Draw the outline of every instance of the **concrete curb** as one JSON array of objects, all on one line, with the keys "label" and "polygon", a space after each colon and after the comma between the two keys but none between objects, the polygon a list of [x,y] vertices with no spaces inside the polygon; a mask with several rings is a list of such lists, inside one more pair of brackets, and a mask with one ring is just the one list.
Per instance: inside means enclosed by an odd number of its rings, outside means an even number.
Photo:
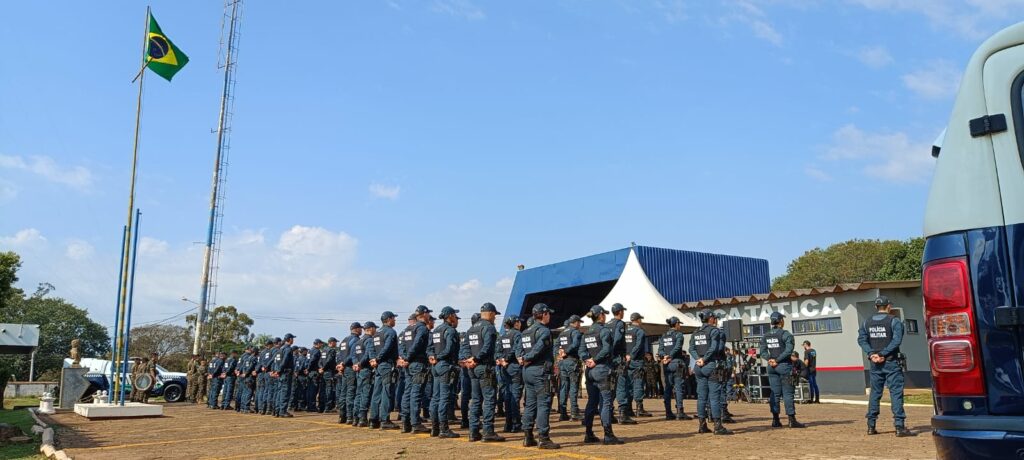
[{"label": "concrete curb", "polygon": [[[819,400],[823,403],[838,404],[860,405],[863,406],[868,406],[868,401],[853,400],[841,399],[823,399]],[[932,405],[920,404],[906,404],[905,402],[904,407],[916,407],[929,408],[933,407]],[[891,406],[891,403],[885,402],[881,402],[880,405],[885,406]]]},{"label": "concrete curb", "polygon": [[54,447],[55,433],[53,429],[40,419],[34,408],[27,409],[37,424],[32,429],[33,433],[41,432],[41,444],[40,451],[44,456],[58,460],[72,460],[63,450],[58,450]]}]

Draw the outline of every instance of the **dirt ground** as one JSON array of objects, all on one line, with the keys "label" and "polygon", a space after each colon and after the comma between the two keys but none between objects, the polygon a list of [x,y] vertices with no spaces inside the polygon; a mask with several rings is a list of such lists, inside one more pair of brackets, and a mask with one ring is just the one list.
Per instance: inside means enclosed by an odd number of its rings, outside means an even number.
[{"label": "dirt ground", "polygon": [[[736,403],[729,405],[739,422],[728,427],[737,433],[732,436],[696,435],[697,421],[667,421],[660,410],[636,426],[615,425],[615,433],[627,443],[621,446],[582,445],[583,427],[574,422],[552,422],[552,438],[564,448],[553,452],[522,447],[522,434],[506,434],[506,443],[468,443],[465,430],[458,430],[464,437],[453,440],[432,439],[427,435],[411,435],[336,424],[336,414],[326,415],[299,412],[291,419],[213,411],[196,405],[166,404],[164,417],[151,419],[90,421],[72,413],[61,413],[50,417],[57,426],[57,442],[73,459],[212,458],[229,459],[275,457],[300,458],[343,458],[384,459],[473,456],[477,458],[529,459],[552,458],[592,459],[643,457],[755,459],[759,458],[800,459],[935,458],[935,449],[929,430],[930,408],[907,407],[908,425],[920,435],[912,438],[894,438],[888,408],[884,406],[877,436],[865,436],[864,406],[838,404],[798,405],[799,419],[810,426],[805,430],[771,429],[768,405]],[[650,401],[648,411],[662,405],[657,401]],[[692,412],[696,402],[687,400],[687,410]]]}]

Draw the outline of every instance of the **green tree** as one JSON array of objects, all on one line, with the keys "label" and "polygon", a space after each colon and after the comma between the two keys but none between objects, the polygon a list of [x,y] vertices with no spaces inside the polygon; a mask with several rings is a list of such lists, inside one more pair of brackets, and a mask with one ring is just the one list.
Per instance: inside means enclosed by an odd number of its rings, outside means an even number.
[{"label": "green tree", "polygon": [[[246,344],[251,342],[254,338],[249,329],[255,322],[246,314],[239,312],[235,306],[218,306],[209,312],[207,320],[203,327],[202,348],[207,354],[218,351],[242,350]],[[188,315],[186,319],[190,334],[194,335],[196,319],[197,315]]]},{"label": "green tree", "polygon": [[[831,245],[825,249],[817,248],[808,251],[790,263],[785,274],[774,280],[772,290],[785,290],[869,281],[881,281],[899,279],[914,279],[920,277],[920,256],[923,249],[923,241],[910,240],[905,242],[896,240],[860,240],[856,239]],[[917,266],[916,271],[912,268],[915,262]]]},{"label": "green tree", "polygon": [[129,356],[136,357],[144,357],[156,352],[159,356],[159,364],[169,370],[183,372],[190,358],[193,341],[188,328],[178,325],[154,324],[144,326],[132,327],[129,346]]},{"label": "green tree", "polygon": [[14,283],[18,282],[17,272],[21,265],[21,261],[19,255],[13,252],[8,251],[6,252],[0,252],[0,310],[7,308],[7,306],[20,300],[21,294],[20,289],[15,288]]}]

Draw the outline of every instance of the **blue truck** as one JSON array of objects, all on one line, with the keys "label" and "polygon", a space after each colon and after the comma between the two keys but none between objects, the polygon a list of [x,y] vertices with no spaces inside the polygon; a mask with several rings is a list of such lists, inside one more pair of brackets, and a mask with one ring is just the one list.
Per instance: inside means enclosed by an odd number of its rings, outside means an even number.
[{"label": "blue truck", "polygon": [[[187,387],[187,377],[185,373],[169,371],[158,364],[156,381],[149,391],[150,397],[163,397],[166,402],[172,403],[184,401]],[[85,377],[92,384],[83,396],[83,400],[91,401],[92,395],[99,391],[110,391],[112,387],[110,379],[110,371],[111,361],[101,359],[85,358],[80,361],[81,366],[89,369]],[[117,373],[126,389],[126,400],[132,388],[131,376],[126,373]],[[71,359],[65,359],[64,367],[70,367]],[[130,362],[127,369],[130,369]]]},{"label": "blue truck", "polygon": [[938,158],[925,214],[926,243],[923,261],[923,291],[933,383],[934,413],[931,423],[939,459],[1024,459],[1024,109],[1024,22],[999,31],[976,50],[964,72],[949,123],[931,153]]}]

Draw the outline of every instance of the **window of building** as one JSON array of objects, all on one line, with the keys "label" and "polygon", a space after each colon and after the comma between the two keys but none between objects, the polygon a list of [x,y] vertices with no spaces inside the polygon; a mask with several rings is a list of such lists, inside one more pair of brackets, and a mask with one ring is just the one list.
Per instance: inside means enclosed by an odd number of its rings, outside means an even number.
[{"label": "window of building", "polygon": [[794,334],[804,334],[827,333],[842,332],[842,325],[841,318],[831,318],[804,320],[797,320],[792,322],[792,330]]},{"label": "window of building", "polygon": [[756,324],[749,324],[743,325],[743,338],[758,337],[763,337],[766,332],[770,330],[770,324],[766,323],[760,323]]},{"label": "window of building", "polygon": [[919,333],[917,320],[909,319],[904,322],[906,332],[910,334],[917,334]]}]

